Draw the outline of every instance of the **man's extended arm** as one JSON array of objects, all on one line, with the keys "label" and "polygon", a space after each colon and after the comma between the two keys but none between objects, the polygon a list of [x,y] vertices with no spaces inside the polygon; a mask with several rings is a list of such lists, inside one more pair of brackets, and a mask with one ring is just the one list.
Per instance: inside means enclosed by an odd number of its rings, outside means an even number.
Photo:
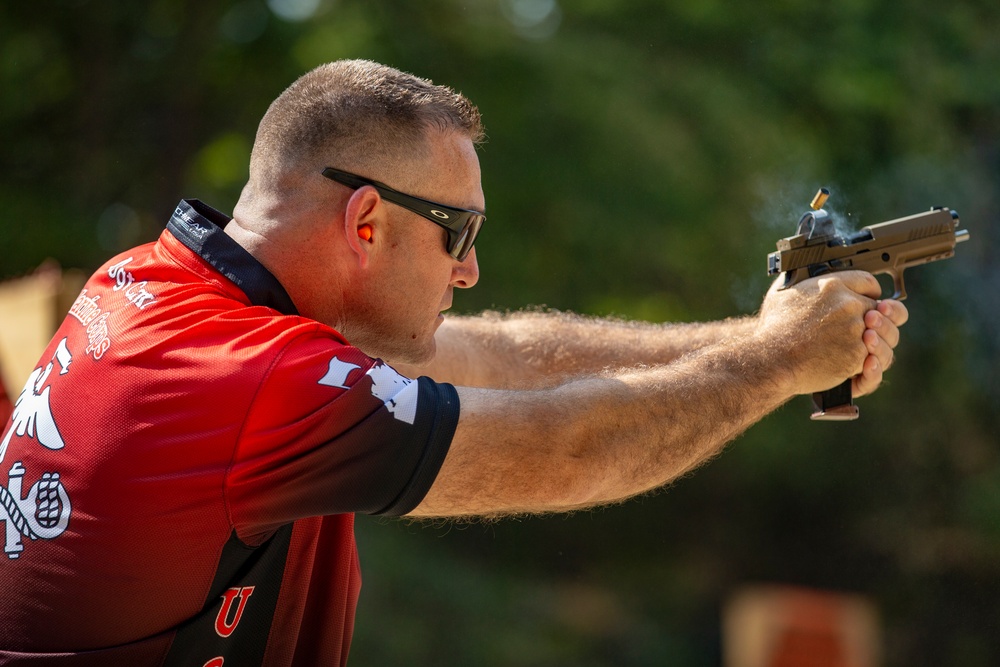
[{"label": "man's extended arm", "polygon": [[769,293],[759,316],[739,333],[705,345],[666,364],[612,373],[585,375],[551,388],[524,390],[494,390],[459,386],[461,416],[451,449],[432,488],[412,516],[494,515],[523,512],[561,511],[612,502],[661,486],[717,454],[724,444],[790,398],[827,388],[855,375],[858,395],[875,389],[898,341],[898,327],[908,319],[902,303],[887,301],[875,306],[880,287],[869,274],[847,272],[804,282],[793,289]]},{"label": "man's extended arm", "polygon": [[489,312],[473,317],[448,316],[436,334],[437,352],[433,361],[426,367],[399,366],[401,371],[412,376],[427,375],[437,380],[470,387],[499,388],[532,388],[553,387],[573,377],[640,365],[656,365],[670,363],[685,354],[720,341],[748,335],[758,323],[754,317],[734,318],[718,322],[684,324],[635,322],[609,318],[595,318],[554,311],[521,311],[505,314]]}]

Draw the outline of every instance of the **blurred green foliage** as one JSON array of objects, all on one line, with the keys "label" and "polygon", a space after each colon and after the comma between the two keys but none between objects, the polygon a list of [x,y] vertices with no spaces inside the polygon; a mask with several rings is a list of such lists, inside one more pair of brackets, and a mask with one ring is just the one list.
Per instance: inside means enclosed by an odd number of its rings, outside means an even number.
[{"label": "blurred green foliage", "polygon": [[343,57],[369,57],[453,86],[478,102],[490,137],[480,153],[490,218],[478,248],[483,277],[475,290],[456,296],[456,309],[515,308],[528,304],[660,321],[717,318],[754,311],[767,284],[763,258],[792,227],[819,185],[835,191],[829,208],[857,227],[946,204],[959,212],[972,237],[953,260],[908,274],[911,320],[887,385],[862,403],[862,420],[848,424],[811,424],[805,403],[794,402],[752,429],[720,458],[659,494],[595,512],[468,526],[423,526],[358,518],[365,581],[352,663],[362,665],[707,665],[721,662],[719,608],[739,585],[765,580],[868,594],[880,610],[886,665],[996,665],[1000,655],[1000,462],[996,453],[1000,421],[1000,272],[996,226],[1000,201],[1000,9],[995,0],[821,3],[804,1],[446,0],[152,0],[142,3],[52,0],[44,8],[28,3],[0,4],[0,278],[24,274],[51,256],[66,266],[92,269],[113,253],[155,238],[179,197],[198,197],[229,211],[241,189],[257,120],[280,90],[313,65]]}]

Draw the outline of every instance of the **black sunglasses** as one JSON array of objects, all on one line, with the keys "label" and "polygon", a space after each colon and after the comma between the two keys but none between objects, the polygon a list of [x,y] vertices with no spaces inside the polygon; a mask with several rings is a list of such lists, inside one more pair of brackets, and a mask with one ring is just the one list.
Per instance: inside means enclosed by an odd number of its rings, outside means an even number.
[{"label": "black sunglasses", "polygon": [[384,199],[401,206],[445,228],[448,234],[446,248],[448,253],[460,262],[465,260],[471,250],[485,219],[485,215],[480,212],[452,207],[406,194],[396,190],[380,182],[327,166],[321,173],[325,177],[355,189],[368,185],[374,187]]}]

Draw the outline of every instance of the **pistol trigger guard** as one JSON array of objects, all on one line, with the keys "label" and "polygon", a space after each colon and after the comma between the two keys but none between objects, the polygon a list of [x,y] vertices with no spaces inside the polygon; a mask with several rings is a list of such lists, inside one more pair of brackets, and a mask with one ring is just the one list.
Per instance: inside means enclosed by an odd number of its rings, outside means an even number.
[{"label": "pistol trigger guard", "polygon": [[779,288],[779,290],[783,290],[795,285],[809,277],[808,271],[805,267],[783,272],[784,279],[782,284]]},{"label": "pistol trigger guard", "polygon": [[906,291],[902,272],[890,272],[893,279],[894,287],[894,293],[891,298],[895,300],[901,301],[906,298]]}]

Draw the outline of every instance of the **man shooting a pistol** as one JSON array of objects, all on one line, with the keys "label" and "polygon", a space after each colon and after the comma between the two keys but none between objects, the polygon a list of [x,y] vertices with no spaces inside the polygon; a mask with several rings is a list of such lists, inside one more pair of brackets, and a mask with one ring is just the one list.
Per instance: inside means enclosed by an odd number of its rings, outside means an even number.
[{"label": "man shooting a pistol", "polygon": [[824,390],[850,379],[855,397],[875,391],[890,364],[908,311],[898,300],[879,300],[879,282],[869,273],[849,271],[809,279],[766,295],[758,315],[705,324],[642,324],[536,312],[445,318],[457,289],[474,287],[479,277],[477,250],[489,252],[488,235],[504,233],[498,219],[475,246],[487,210],[475,145],[484,137],[479,113],[467,99],[447,88],[371,62],[343,61],[322,66],[300,78],[274,102],[259,125],[247,184],[231,218],[196,200],[181,201],[158,241],[113,257],[91,278],[47,350],[22,397],[61,434],[59,449],[43,444],[40,433],[14,429],[3,466],[17,465],[25,490],[48,474],[47,510],[64,530],[7,533],[17,553],[0,559],[0,662],[37,658],[48,664],[279,665],[345,664],[361,580],[352,530],[355,512],[416,517],[490,516],[572,510],[620,500],[657,488],[716,455],[728,441],[794,396]]}]

